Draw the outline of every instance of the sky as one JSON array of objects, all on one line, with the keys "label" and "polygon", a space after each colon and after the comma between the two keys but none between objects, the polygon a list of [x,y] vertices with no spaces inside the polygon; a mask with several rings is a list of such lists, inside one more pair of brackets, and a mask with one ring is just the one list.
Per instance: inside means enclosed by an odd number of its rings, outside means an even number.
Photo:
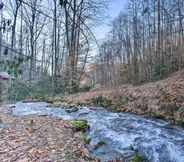
[{"label": "sky", "polygon": [[[107,15],[107,17],[103,19],[103,21],[92,29],[93,32],[95,36],[99,43],[104,40],[109,31],[110,31],[111,27],[110,25],[113,19],[117,17],[121,10],[122,11],[126,6],[126,4],[128,0],[108,0],[110,1],[109,4],[108,9],[106,11],[105,15]],[[0,0],[0,2],[5,1],[7,0]]]},{"label": "sky", "polygon": [[[122,11],[126,6],[126,2],[129,0],[109,0],[110,2],[109,1],[109,6],[107,10],[107,14],[106,12],[107,17],[103,20],[103,22],[94,27],[93,31],[95,35],[97,40],[100,41],[104,39],[106,35],[110,30],[110,24],[112,20],[116,17],[117,17],[121,10]],[[1,0],[0,0],[1,3],[3,1]],[[7,0],[2,0],[5,1]]]},{"label": "sky", "polygon": [[116,17],[117,17],[121,10],[122,11],[126,6],[126,4],[127,0],[111,0],[109,4],[108,10],[107,11],[107,15],[108,15],[104,22],[102,22],[102,24],[97,26],[94,31],[94,33],[98,41],[103,40],[108,32],[110,31],[110,22]]}]

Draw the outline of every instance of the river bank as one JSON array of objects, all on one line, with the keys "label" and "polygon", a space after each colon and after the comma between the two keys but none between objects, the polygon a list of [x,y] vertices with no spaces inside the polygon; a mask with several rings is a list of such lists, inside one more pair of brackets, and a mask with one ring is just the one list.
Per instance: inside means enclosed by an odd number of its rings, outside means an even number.
[{"label": "river bank", "polygon": [[150,117],[159,118],[169,121],[174,124],[184,125],[184,71],[180,71],[172,75],[166,79],[159,81],[145,84],[140,86],[124,85],[120,87],[111,89],[103,89],[93,90],[89,92],[72,95],[61,97],[47,98],[46,100],[54,106],[65,106],[74,107],[79,105],[88,106],[101,106],[106,108],[112,111],[119,112],[129,112],[141,115],[145,115]]},{"label": "river bank", "polygon": [[[11,108],[9,114],[15,119],[12,128],[8,127],[13,131],[7,134],[0,132],[2,139],[3,149],[5,149],[5,145],[12,146],[16,143],[15,147],[13,149],[20,152],[21,149],[28,154],[24,149],[25,146],[31,146],[31,148],[38,150],[38,154],[32,156],[37,158],[42,158],[42,149],[49,152],[47,157],[57,159],[51,159],[51,161],[61,162],[68,161],[66,162],[94,161],[87,158],[92,157],[102,162],[171,162],[184,162],[184,148],[183,146],[184,132],[183,128],[171,125],[169,123],[162,120],[145,118],[142,116],[129,113],[116,113],[105,110],[107,109],[96,107],[78,107],[78,111],[70,111],[63,107],[50,107],[46,102],[18,102],[15,106]],[[81,135],[75,134],[76,130],[82,130],[84,128],[88,130],[81,139]],[[13,158],[11,157],[17,153],[13,152],[8,157],[8,152],[13,150],[10,149],[2,152],[2,156]],[[7,121],[7,118],[2,117],[3,125],[10,126]],[[20,130],[23,131],[19,134]],[[38,160],[34,162],[39,162],[39,159]],[[84,147],[84,142],[86,147]]]},{"label": "river bank", "polygon": [[81,162],[95,162],[98,160],[93,160],[89,155],[89,153],[81,139],[80,133],[74,133],[68,122],[61,119],[53,118],[46,115],[30,115],[22,117],[14,116],[11,115],[11,110],[7,107],[0,107],[0,145],[1,143],[0,152],[0,161],[3,162],[11,161],[20,162]]}]

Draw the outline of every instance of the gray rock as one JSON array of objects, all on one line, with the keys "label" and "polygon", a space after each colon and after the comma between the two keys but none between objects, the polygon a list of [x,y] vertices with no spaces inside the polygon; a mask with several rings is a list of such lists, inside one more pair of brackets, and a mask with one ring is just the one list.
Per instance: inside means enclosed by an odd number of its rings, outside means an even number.
[{"label": "gray rock", "polygon": [[78,107],[70,107],[64,110],[68,113],[70,113],[76,112],[80,109]]}]

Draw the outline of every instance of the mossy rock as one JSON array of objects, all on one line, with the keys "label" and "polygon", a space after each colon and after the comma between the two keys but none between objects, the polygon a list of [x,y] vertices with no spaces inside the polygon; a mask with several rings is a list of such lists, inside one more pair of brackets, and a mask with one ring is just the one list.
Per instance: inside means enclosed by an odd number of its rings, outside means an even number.
[{"label": "mossy rock", "polygon": [[165,118],[166,117],[162,114],[158,112],[151,112],[150,116],[154,117],[152,118],[160,119],[164,120]]},{"label": "mossy rock", "polygon": [[95,146],[94,150],[95,148],[95,150],[101,147],[102,146],[106,145],[106,142],[104,141],[99,141]]},{"label": "mossy rock", "polygon": [[137,153],[137,154],[134,155],[130,161],[131,162],[145,162],[146,161],[145,158]]},{"label": "mossy rock", "polygon": [[89,138],[86,134],[82,132],[81,135],[81,139],[84,143],[85,144],[90,144],[91,140],[91,138]]},{"label": "mossy rock", "polygon": [[50,104],[53,104],[54,103],[54,99],[51,97],[49,97],[45,99],[45,103],[46,102]]},{"label": "mossy rock", "polygon": [[51,102],[53,103],[49,103],[48,107],[61,107],[62,103],[60,102]]},{"label": "mossy rock", "polygon": [[126,96],[120,96],[119,102],[124,105],[125,104],[127,104],[129,100],[130,99]]},{"label": "mossy rock", "polygon": [[63,96],[57,96],[53,98],[54,102],[66,102],[66,101]]},{"label": "mossy rock", "polygon": [[114,103],[114,104],[111,105],[113,106],[109,107],[112,112],[117,112],[115,113],[120,112],[118,113],[122,112],[122,105],[118,103]]},{"label": "mossy rock", "polygon": [[35,101],[39,101],[37,102],[44,101],[45,101],[45,97],[43,96],[34,96],[32,100]]},{"label": "mossy rock", "polygon": [[77,103],[76,101],[76,106],[89,106],[84,102],[82,102],[78,101]]},{"label": "mossy rock", "polygon": [[70,123],[72,127],[75,131],[80,131],[85,132],[88,128],[89,130],[89,126],[87,121],[85,120],[74,120],[70,121]]},{"label": "mossy rock", "polygon": [[89,101],[88,102],[90,105],[95,106],[106,107],[110,107],[112,104],[112,100],[111,100],[107,98],[102,96],[98,96],[98,97],[93,98]]},{"label": "mossy rock", "polygon": [[184,127],[184,121],[182,120],[177,120],[176,122],[176,126],[177,125],[181,127]]}]

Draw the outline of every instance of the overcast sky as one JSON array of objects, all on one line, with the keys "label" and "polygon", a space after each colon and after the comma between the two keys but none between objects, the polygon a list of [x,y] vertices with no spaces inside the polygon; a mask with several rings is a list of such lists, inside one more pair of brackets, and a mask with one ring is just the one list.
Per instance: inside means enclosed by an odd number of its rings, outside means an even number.
[{"label": "overcast sky", "polygon": [[103,22],[102,21],[102,25],[97,26],[94,32],[96,36],[97,40],[101,40],[105,38],[106,34],[108,33],[110,29],[110,25],[109,25],[112,20],[116,17],[117,17],[120,12],[121,11],[125,8],[127,0],[111,0],[109,6],[108,10],[107,11],[107,15],[109,15],[107,19]]}]

